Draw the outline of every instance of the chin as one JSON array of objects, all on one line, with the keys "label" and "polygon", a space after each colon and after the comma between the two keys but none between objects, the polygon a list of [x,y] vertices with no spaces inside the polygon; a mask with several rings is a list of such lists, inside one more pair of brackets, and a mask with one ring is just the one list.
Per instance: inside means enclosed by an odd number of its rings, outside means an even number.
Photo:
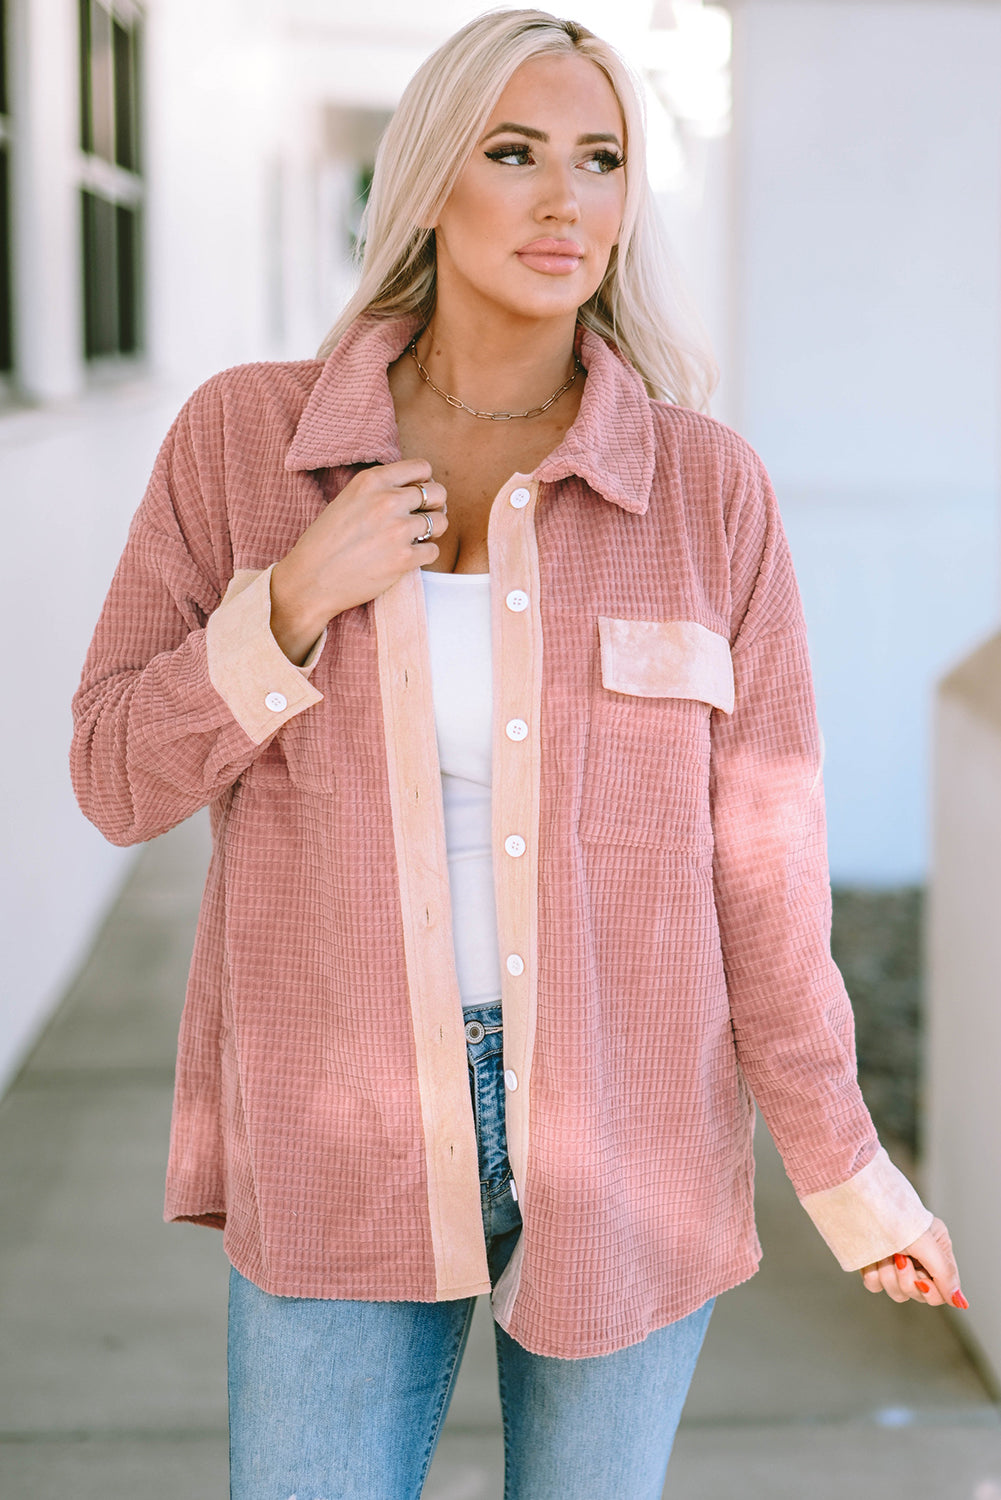
[{"label": "chin", "polygon": [[590,277],[586,281],[577,274],[564,277],[546,278],[542,285],[536,284],[528,288],[521,287],[521,300],[526,309],[530,308],[540,316],[557,316],[575,312],[594,295],[596,287],[591,284]]},{"label": "chin", "polygon": [[580,307],[593,295],[593,289],[586,286],[575,286],[571,284],[573,279],[569,277],[550,287],[519,288],[519,294],[503,297],[503,305],[512,312],[522,316],[542,319],[575,316]]}]

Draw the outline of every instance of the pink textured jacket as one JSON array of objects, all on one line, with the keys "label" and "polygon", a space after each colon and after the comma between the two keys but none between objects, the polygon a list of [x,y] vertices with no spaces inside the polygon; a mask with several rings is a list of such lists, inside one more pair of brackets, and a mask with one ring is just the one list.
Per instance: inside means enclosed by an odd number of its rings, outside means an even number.
[{"label": "pink textured jacket", "polygon": [[[881,1149],[856,1084],[850,1006],[829,952],[829,905],[818,741],[801,608],[776,505],[760,461],[740,438],[713,419],[648,398],[639,377],[596,336],[582,337],[587,381],[579,415],[562,444],[530,475],[515,474],[493,500],[489,529],[494,661],[494,855],[502,964],[508,1142],[525,1228],[493,1296],[496,1318],[527,1349],[573,1358],[627,1346],[754,1273],[760,1254],[752,1213],[752,1094],[765,1114],[800,1198],[845,1268],[855,1268],[913,1242],[932,1218]],[[446,1300],[489,1291],[462,1020],[455,970],[425,618],[419,577],[411,573],[375,602],[336,617],[302,669],[290,664],[269,632],[269,569],[360,466],[400,457],[386,372],[415,328],[411,322],[358,321],[327,361],[243,366],[210,379],[188,402],[165,441],[94,636],[75,703],[74,782],[84,812],[117,844],[150,839],[208,803],[215,837],[180,1038],[165,1216],[224,1227],[227,1254],[243,1274],[273,1294],[374,1299]]]}]

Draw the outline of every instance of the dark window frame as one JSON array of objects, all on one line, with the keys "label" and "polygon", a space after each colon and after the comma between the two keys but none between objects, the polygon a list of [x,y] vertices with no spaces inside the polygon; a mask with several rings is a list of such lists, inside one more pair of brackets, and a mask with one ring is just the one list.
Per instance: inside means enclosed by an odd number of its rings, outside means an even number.
[{"label": "dark window frame", "polygon": [[142,355],[144,344],[144,290],[142,140],[142,10],[130,0],[78,0],[79,31],[81,176],[79,201],[84,358],[89,365],[126,360],[131,362]]},{"label": "dark window frame", "polygon": [[6,382],[12,377],[14,364],[13,297],[13,247],[11,150],[13,131],[10,112],[8,65],[9,59],[8,7],[5,0],[0,0],[0,381]]}]

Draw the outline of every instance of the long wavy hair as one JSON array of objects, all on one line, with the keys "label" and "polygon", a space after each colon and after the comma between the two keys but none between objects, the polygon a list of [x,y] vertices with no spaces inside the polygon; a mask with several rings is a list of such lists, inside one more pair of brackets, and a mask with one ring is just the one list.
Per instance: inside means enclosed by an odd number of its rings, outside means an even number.
[{"label": "long wavy hair", "polygon": [[626,193],[622,227],[601,285],[579,311],[578,320],[615,347],[641,375],[650,396],[705,410],[718,375],[706,335],[685,291],[665,237],[646,175],[644,119],[640,93],[622,57],[582,25],[535,9],[491,11],[466,25],[426,59],[407,87],[380,143],[361,233],[359,286],[319,349],[325,359],[355,319],[363,314],[386,319],[414,313],[427,323],[433,314],[436,296],[435,238],[432,226],[452,190],[510,77],[522,63],[543,55],[588,58],[606,74],[623,113],[626,136]]}]

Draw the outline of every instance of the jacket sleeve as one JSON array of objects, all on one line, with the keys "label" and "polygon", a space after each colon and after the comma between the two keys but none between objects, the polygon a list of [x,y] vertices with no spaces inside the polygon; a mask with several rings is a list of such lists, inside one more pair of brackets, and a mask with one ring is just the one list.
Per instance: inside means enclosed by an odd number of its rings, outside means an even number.
[{"label": "jacket sleeve", "polygon": [[902,1249],[927,1229],[933,1217],[881,1147],[858,1086],[851,1005],[830,952],[831,907],[821,769],[822,756],[800,599],[772,488],[759,461],[750,453],[733,495],[728,521],[733,605],[734,711],[714,714],[711,790],[715,848],[715,894],[736,1049],[741,1067],[783,1157],[799,1198],[844,1269],[857,1269]]},{"label": "jacket sleeve", "polygon": [[73,703],[74,729],[70,757],[73,786],[83,812],[113,843],[125,845],[147,840],[175,825],[229,788],[286,721],[323,697],[307,680],[324,642],[322,637],[300,669],[285,657],[270,632],[270,569],[231,574],[231,555],[222,492],[222,409],[209,383],[188,402],[163,444],[100,616]]}]

